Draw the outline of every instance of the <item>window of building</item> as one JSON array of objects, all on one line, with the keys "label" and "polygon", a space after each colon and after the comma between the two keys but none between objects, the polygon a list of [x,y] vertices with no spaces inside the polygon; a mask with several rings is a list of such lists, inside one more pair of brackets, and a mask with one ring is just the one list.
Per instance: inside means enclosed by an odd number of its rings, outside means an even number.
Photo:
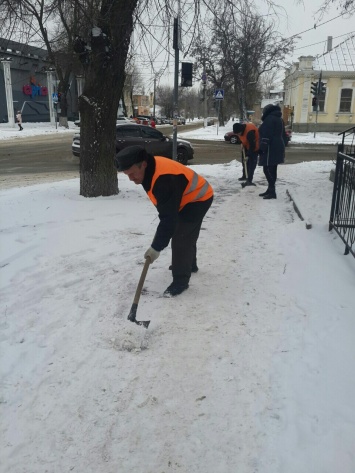
[{"label": "window of building", "polygon": [[353,91],[354,90],[345,88],[341,90],[341,96],[340,101],[339,112],[348,112],[348,114],[351,110],[352,95]]}]

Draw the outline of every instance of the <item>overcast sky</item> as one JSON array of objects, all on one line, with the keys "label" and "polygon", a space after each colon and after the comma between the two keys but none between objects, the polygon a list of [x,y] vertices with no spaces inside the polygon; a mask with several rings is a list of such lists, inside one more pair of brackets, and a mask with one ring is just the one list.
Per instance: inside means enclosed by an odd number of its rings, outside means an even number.
[{"label": "overcast sky", "polygon": [[[334,6],[328,9],[326,15],[322,18],[316,13],[323,1],[323,0],[312,1],[304,0],[303,5],[295,0],[288,0],[281,2],[286,11],[283,15],[281,10],[279,10],[278,19],[279,23],[278,27],[279,33],[287,37],[299,34],[300,38],[295,38],[296,47],[293,55],[286,59],[291,62],[296,62],[301,55],[320,55],[327,51],[327,40],[328,36],[333,36],[333,48],[340,43],[347,39],[351,33],[355,34],[355,9],[352,18],[348,15],[340,16],[340,11]],[[171,43],[168,47],[170,52],[170,66],[161,79],[160,83],[174,86],[174,53]],[[154,71],[149,67],[144,67],[144,82],[147,88],[153,90],[153,85]],[[167,63],[167,55],[165,54],[160,56],[154,65],[155,72],[157,71]],[[267,12],[263,3],[259,0],[260,10],[263,14]],[[184,50],[187,50],[186,37],[184,44]],[[180,63],[183,59],[183,53],[180,53]],[[193,58],[189,57],[184,60],[189,60],[193,61]],[[317,25],[316,29],[313,25]]]},{"label": "overcast sky", "polygon": [[[333,47],[344,41],[350,36],[348,33],[355,33],[355,9],[352,17],[346,15],[339,17],[340,11],[334,6],[327,10],[327,14],[321,20],[316,13],[322,3],[320,0],[309,2],[305,0],[304,5],[299,5],[295,1],[287,0],[287,9],[289,20],[280,18],[280,32],[285,35],[290,36],[301,33],[300,38],[297,42],[294,54],[291,58],[294,62],[302,55],[314,55],[326,53],[327,43],[327,36],[333,36]],[[316,29],[313,25],[317,25]]]}]

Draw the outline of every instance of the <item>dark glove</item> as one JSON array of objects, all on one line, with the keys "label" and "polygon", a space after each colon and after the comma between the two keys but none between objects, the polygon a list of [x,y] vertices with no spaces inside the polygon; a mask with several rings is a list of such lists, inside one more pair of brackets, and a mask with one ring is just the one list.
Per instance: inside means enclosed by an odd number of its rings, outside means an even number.
[{"label": "dark glove", "polygon": [[152,264],[159,256],[160,254],[160,252],[151,247],[145,252],[144,257],[147,258],[145,259],[150,258]]}]

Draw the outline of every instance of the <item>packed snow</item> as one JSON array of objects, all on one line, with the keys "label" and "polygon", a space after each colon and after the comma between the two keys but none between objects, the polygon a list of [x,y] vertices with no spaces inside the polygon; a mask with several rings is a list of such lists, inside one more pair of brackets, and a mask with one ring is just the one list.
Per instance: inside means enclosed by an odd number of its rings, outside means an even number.
[{"label": "packed snow", "polygon": [[[175,299],[161,296],[171,281],[169,248],[165,249],[149,269],[138,306],[137,320],[151,320],[148,330],[127,320],[144,261],[143,254],[150,245],[158,222],[157,212],[141,187],[119,174],[119,195],[89,199],[79,196],[79,179],[1,190],[0,258],[1,324],[0,405],[2,449],[0,471],[6,473],[85,473],[230,473],[353,473],[355,469],[355,346],[354,257],[344,254],[344,244],[328,226],[333,185],[329,178],[333,162],[319,161],[278,167],[277,200],[263,200],[258,194],[267,188],[261,168],[256,169],[256,187],[242,189],[237,179],[242,175],[240,163],[235,160],[225,164],[191,166],[209,180],[215,191],[215,200],[205,219],[198,244],[198,272],[191,277],[189,289]],[[298,217],[286,191],[295,199],[305,221]],[[25,122],[23,136],[31,132]]]}]

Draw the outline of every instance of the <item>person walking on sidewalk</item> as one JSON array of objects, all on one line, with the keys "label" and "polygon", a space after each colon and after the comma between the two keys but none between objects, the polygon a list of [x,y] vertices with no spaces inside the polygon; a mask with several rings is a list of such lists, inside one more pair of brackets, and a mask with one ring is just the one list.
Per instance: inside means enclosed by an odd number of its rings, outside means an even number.
[{"label": "person walking on sidewalk", "polygon": [[22,123],[22,116],[21,111],[17,111],[16,118],[19,128],[19,131],[22,131],[23,130]]},{"label": "person walking on sidewalk", "polygon": [[141,145],[127,147],[116,154],[115,163],[117,170],[124,173],[132,181],[136,184],[141,184],[152,202],[157,208],[160,221],[151,245],[143,256],[154,261],[159,257],[161,251],[166,248],[171,240],[172,256],[172,269],[173,281],[165,291],[165,295],[174,296],[178,295],[188,288],[192,270],[197,272],[196,246],[203,219],[213,201],[213,190],[210,184],[205,179],[190,168],[168,158],[150,155]]},{"label": "person walking on sidewalk", "polygon": [[268,186],[267,190],[259,195],[265,199],[276,199],[277,197],[275,188],[277,177],[277,166],[284,162],[285,154],[285,146],[283,138],[284,126],[281,109],[279,105],[270,104],[264,107],[262,117],[261,116],[262,123],[259,127],[259,137],[260,141],[259,158],[259,165],[263,167],[263,171],[268,182]]},{"label": "person walking on sidewalk", "polygon": [[[253,182],[253,178],[255,169],[257,165],[258,152],[259,148],[259,132],[257,127],[252,123],[247,123],[243,124],[239,123],[235,123],[233,126],[233,132],[237,134],[238,137],[242,144],[243,148],[242,153],[244,154],[243,173],[246,182],[241,184],[243,188],[247,186],[256,186]],[[242,181],[242,178],[238,179]]]}]

